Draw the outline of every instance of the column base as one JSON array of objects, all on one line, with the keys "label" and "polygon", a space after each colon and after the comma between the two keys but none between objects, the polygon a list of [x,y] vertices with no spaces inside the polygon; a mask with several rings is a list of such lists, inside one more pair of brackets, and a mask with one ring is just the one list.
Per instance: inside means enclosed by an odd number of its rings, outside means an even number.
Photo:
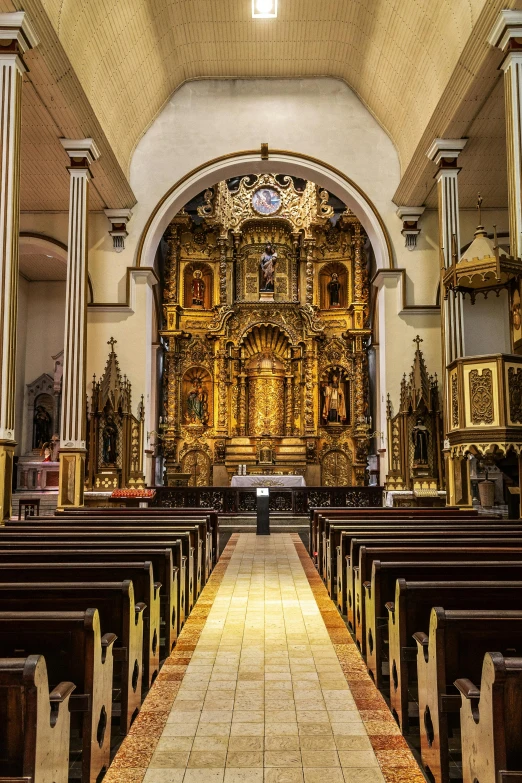
[{"label": "column base", "polygon": [[12,511],[12,488],[13,472],[14,454],[16,443],[12,441],[0,442],[0,524],[2,524],[11,517]]},{"label": "column base", "polygon": [[59,491],[57,508],[61,509],[75,507],[82,507],[84,502],[85,460],[86,451],[82,450],[75,451],[71,450],[61,450],[59,457],[60,464],[59,479]]}]

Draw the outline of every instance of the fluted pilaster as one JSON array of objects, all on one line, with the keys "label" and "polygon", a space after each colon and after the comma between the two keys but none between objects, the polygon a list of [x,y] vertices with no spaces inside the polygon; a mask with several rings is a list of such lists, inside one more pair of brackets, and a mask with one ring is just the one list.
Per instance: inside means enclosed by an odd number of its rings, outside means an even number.
[{"label": "fluted pilaster", "polygon": [[15,436],[15,375],[19,250],[20,173],[21,114],[23,73],[27,70],[22,58],[25,52],[37,45],[37,39],[24,12],[0,14],[0,278],[0,520],[6,520],[11,514],[11,494]]},{"label": "fluted pilaster", "polygon": [[100,155],[93,139],[72,140],[64,139],[62,144],[70,159],[70,194],[64,348],[64,366],[63,370],[59,492],[58,507],[83,505],[83,490],[85,466],[85,436],[86,356],[86,330],[88,263],[88,197],[90,174],[90,166]]}]

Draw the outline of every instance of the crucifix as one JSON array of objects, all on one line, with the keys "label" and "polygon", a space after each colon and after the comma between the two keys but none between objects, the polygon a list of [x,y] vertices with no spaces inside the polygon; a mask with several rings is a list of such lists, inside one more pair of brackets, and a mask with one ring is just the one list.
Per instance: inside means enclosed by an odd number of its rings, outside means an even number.
[{"label": "crucifix", "polygon": [[420,343],[424,341],[423,340],[418,334],[413,340],[417,345],[417,349],[415,350],[419,351],[420,349]]},{"label": "crucifix", "polygon": [[114,352],[114,346],[117,342],[117,340],[112,337],[111,337],[109,341],[107,341],[107,344],[111,346],[111,352]]}]

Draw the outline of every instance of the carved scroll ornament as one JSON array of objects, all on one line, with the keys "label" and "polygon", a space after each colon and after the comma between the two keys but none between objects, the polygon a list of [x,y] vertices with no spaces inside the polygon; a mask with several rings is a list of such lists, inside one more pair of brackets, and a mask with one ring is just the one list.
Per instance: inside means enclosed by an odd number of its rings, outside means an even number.
[{"label": "carved scroll ornament", "polygon": [[469,376],[471,419],[473,425],[486,424],[491,424],[494,419],[493,380],[492,372],[490,368],[484,368],[481,374],[476,369],[471,371]]}]

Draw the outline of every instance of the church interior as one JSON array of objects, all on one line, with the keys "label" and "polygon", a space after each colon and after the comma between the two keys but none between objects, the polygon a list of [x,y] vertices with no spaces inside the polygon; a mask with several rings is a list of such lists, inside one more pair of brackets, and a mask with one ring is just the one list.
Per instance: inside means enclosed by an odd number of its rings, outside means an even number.
[{"label": "church interior", "polygon": [[0,765],[0,782],[19,783],[521,783],[522,771],[522,0],[322,0],[59,0],[0,0]]}]

